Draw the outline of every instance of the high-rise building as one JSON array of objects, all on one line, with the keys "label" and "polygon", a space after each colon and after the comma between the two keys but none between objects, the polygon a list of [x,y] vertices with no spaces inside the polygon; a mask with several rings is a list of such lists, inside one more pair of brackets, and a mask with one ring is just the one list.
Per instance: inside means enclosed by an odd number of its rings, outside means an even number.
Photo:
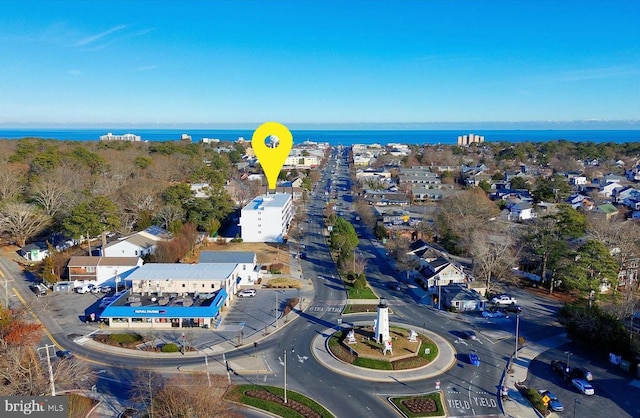
[{"label": "high-rise building", "polygon": [[462,135],[458,136],[457,140],[457,144],[461,146],[467,146],[473,143],[483,143],[484,141],[484,136],[476,135],[472,133],[468,134],[470,135]]},{"label": "high-rise building", "polygon": [[241,211],[240,221],[239,225],[241,228],[241,237],[244,242],[283,242],[287,234],[289,226],[293,217],[292,195],[287,193],[273,193],[258,196],[246,205]]}]

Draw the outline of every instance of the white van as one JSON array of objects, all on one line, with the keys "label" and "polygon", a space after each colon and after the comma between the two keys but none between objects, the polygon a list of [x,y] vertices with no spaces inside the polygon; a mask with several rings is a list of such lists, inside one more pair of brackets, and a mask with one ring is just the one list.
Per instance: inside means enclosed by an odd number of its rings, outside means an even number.
[{"label": "white van", "polygon": [[76,293],[83,294],[88,293],[91,291],[91,287],[89,285],[85,285],[83,286],[77,287],[74,289]]}]

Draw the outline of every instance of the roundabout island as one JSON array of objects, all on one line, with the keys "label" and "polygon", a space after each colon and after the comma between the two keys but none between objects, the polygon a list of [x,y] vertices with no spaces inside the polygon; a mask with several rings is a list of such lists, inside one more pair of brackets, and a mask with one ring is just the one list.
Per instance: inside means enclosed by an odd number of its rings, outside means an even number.
[{"label": "roundabout island", "polygon": [[388,308],[385,300],[381,299],[378,307],[377,316],[373,323],[364,321],[342,324],[335,328],[326,329],[312,340],[312,353],[316,360],[325,367],[337,373],[364,380],[380,382],[415,381],[436,377],[450,369],[456,363],[456,352],[453,346],[437,333],[398,322],[390,322],[388,318]]}]

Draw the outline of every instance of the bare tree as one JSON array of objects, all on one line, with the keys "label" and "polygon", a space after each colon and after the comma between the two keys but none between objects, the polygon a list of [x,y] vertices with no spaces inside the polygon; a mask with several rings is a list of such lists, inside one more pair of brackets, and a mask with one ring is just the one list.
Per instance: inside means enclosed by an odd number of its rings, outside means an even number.
[{"label": "bare tree", "polygon": [[469,239],[473,232],[486,229],[491,225],[488,221],[492,218],[497,216],[499,212],[498,206],[490,200],[482,189],[475,188],[444,199],[440,206],[441,210],[441,218],[444,222],[446,226],[459,240],[461,247],[468,250],[470,242]]},{"label": "bare tree", "polygon": [[155,217],[160,221],[162,228],[169,229],[172,223],[183,220],[185,215],[183,209],[177,206],[171,205],[167,205],[162,207],[156,212]]},{"label": "bare tree", "polygon": [[0,210],[0,230],[9,233],[15,239],[17,244],[21,247],[25,245],[26,240],[36,235],[44,229],[50,223],[50,217],[45,214],[39,209],[33,205],[25,203],[9,203]]},{"label": "bare tree", "polygon": [[366,268],[368,262],[366,258],[361,255],[357,253],[356,253],[354,258],[353,267],[354,273],[358,275],[365,272]]},{"label": "bare tree", "polygon": [[135,399],[144,405],[149,418],[198,417],[208,417],[235,418],[241,416],[230,409],[223,397],[229,386],[226,377],[217,375],[208,376],[204,373],[191,373],[187,375],[180,375],[166,379],[151,371],[142,371],[134,384],[135,390]]},{"label": "bare tree", "polygon": [[150,369],[140,369],[137,373],[131,385],[131,394],[133,400],[142,404],[149,418],[156,418],[160,416],[155,414],[155,396],[161,389],[164,385],[164,378],[158,373]]},{"label": "bare tree", "polygon": [[26,172],[29,167],[25,165],[11,164],[4,163],[0,165],[0,201],[8,201],[21,194],[25,190]]},{"label": "bare tree", "polygon": [[55,216],[69,199],[72,199],[72,190],[68,180],[76,174],[68,167],[59,167],[51,172],[41,176],[31,185],[31,195],[34,201],[40,205],[49,216]]},{"label": "bare tree", "polygon": [[492,279],[499,280],[505,277],[512,267],[516,264],[517,258],[514,253],[513,241],[509,235],[503,235],[490,237],[487,233],[480,231],[476,231],[472,236],[470,242],[470,253],[473,258],[473,273],[475,277],[481,280],[485,283],[487,291],[491,292],[493,283]]}]

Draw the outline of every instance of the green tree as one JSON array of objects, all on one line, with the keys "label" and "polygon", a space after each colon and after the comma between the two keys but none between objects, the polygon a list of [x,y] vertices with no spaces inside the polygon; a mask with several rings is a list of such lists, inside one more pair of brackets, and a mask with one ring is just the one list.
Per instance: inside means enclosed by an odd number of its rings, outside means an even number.
[{"label": "green tree", "polygon": [[564,196],[569,194],[571,190],[567,180],[563,177],[556,174],[549,178],[541,177],[537,179],[535,187],[532,193],[535,201],[537,202],[546,201],[556,202],[561,200]]},{"label": "green tree", "polygon": [[85,234],[89,234],[87,238],[98,236],[104,232],[117,229],[120,225],[117,206],[109,199],[103,196],[99,196],[77,205],[63,222],[64,229],[70,233],[73,237],[77,238]]},{"label": "green tree", "polygon": [[356,231],[352,224],[341,217],[338,217],[332,229],[330,236],[332,249],[339,251],[338,259],[340,264],[344,265],[349,260],[353,257],[353,250],[357,247],[359,240]]},{"label": "green tree", "polygon": [[510,181],[512,190],[513,189],[525,189],[529,190],[531,186],[530,185],[525,178],[519,176],[515,176]]},{"label": "green tree", "polygon": [[483,190],[488,193],[491,189],[491,184],[485,180],[483,180],[485,179],[481,180],[478,186]]},{"label": "green tree", "polygon": [[51,284],[55,283],[59,281],[59,277],[55,272],[55,264],[53,259],[53,255],[55,250],[51,244],[47,241],[48,255],[43,261],[40,272],[40,277],[46,282]]},{"label": "green tree", "polygon": [[164,202],[168,204],[173,205],[180,207],[183,207],[187,201],[194,199],[194,194],[189,185],[185,183],[180,183],[168,187],[162,192],[161,196]]},{"label": "green tree", "polygon": [[529,224],[521,237],[521,242],[523,250],[523,264],[534,267],[535,271],[539,273],[543,281],[549,284],[550,293],[553,293],[555,277],[548,278],[548,270],[553,271],[561,267],[563,258],[566,254],[568,249],[567,239],[583,236],[586,230],[587,222],[583,214],[568,205],[558,205],[558,213],[537,218]]},{"label": "green tree", "polygon": [[577,250],[573,258],[573,262],[567,264],[560,272],[563,284],[567,289],[579,291],[586,296],[592,292],[597,296],[600,285],[604,282],[608,282],[614,290],[617,288],[618,280],[619,265],[606,246],[601,242],[593,240],[589,240]]}]

